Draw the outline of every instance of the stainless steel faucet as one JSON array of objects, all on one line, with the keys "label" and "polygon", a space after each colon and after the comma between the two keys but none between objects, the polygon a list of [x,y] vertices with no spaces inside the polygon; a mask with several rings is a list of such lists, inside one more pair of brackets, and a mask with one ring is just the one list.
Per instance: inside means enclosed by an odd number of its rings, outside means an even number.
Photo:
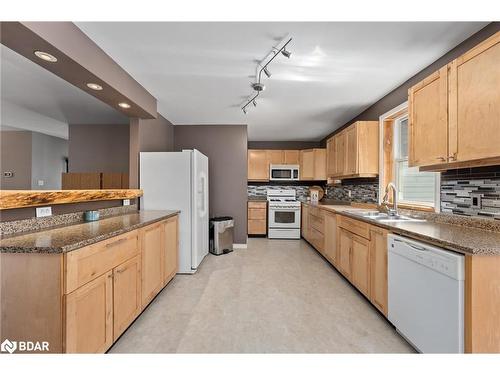
[{"label": "stainless steel faucet", "polygon": [[[382,201],[382,206],[389,216],[396,216],[398,215],[398,211],[397,202],[398,193],[396,185],[392,182],[389,182],[386,187],[385,192],[385,194]],[[391,209],[388,207],[390,203],[388,199],[389,193],[389,192],[392,188],[392,202],[393,208]]]}]

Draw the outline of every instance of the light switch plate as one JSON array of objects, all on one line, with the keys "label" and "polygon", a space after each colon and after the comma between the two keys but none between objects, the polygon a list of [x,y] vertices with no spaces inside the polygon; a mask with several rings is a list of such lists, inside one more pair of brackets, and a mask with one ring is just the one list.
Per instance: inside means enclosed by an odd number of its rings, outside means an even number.
[{"label": "light switch plate", "polygon": [[52,211],[50,206],[46,207],[37,207],[36,210],[36,217],[43,217],[52,216]]},{"label": "light switch plate", "polygon": [[124,199],[123,202],[123,206],[129,206],[130,204],[130,199]]}]

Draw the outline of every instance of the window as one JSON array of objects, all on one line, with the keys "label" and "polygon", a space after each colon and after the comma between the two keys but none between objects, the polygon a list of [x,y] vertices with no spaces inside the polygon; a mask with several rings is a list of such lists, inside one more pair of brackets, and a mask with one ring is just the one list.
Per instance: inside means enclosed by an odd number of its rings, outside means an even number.
[{"label": "window", "polygon": [[379,117],[380,118],[380,132],[381,136],[380,155],[381,156],[379,193],[381,202],[384,196],[386,187],[389,182],[394,182],[397,187],[399,204],[404,207],[426,210],[432,210],[439,211],[440,185],[440,173],[432,172],[420,172],[418,167],[408,167],[409,141],[409,130],[408,107],[408,103],[404,103]]},{"label": "window", "polygon": [[438,195],[437,188],[439,185],[439,174],[432,172],[420,172],[418,167],[408,167],[408,114],[404,113],[398,117],[394,118],[393,126],[394,136],[394,148],[393,152],[394,158],[394,175],[395,183],[398,188],[398,198],[400,203],[404,204],[434,207]]}]

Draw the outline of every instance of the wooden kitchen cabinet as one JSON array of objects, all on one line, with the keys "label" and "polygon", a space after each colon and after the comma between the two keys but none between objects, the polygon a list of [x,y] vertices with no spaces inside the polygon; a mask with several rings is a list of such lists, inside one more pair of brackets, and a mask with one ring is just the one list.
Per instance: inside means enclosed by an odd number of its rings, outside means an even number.
[{"label": "wooden kitchen cabinet", "polygon": [[338,232],[338,268],[341,273],[349,279],[350,279],[351,275],[351,262],[352,234],[344,229],[339,227]]},{"label": "wooden kitchen cabinet", "polygon": [[142,306],[144,307],[156,296],[163,286],[163,267],[162,263],[164,251],[162,237],[162,223],[157,223],[144,228],[139,229],[139,235],[141,247],[142,265]]},{"label": "wooden kitchen cabinet", "polygon": [[104,274],[67,295],[65,299],[66,309],[65,340],[66,353],[103,353],[113,344],[113,272],[110,271]]},{"label": "wooden kitchen cabinet", "polygon": [[447,161],[448,153],[448,88],[447,67],[444,67],[408,90],[409,92],[409,166],[439,164]]},{"label": "wooden kitchen cabinet", "polygon": [[284,150],[267,150],[267,156],[269,164],[284,164],[285,157]]},{"label": "wooden kitchen cabinet", "polygon": [[440,69],[409,89],[409,165],[418,166],[423,170],[440,170],[500,164],[500,91],[500,31]]},{"label": "wooden kitchen cabinet", "polygon": [[378,176],[379,133],[378,121],[357,121],[339,133],[330,138],[327,142],[328,177],[341,178],[374,177]]},{"label": "wooden kitchen cabinet", "polygon": [[266,150],[248,150],[248,181],[269,181],[269,163],[268,154]]},{"label": "wooden kitchen cabinet", "polygon": [[336,214],[327,210],[325,213],[325,221],[324,226],[325,230],[324,234],[325,248],[325,256],[333,265],[337,266],[337,231]]},{"label": "wooden kitchen cabinet", "polygon": [[178,231],[178,217],[174,216],[166,220],[163,224],[163,236],[162,240],[163,246],[163,286],[165,286],[176,274],[178,270],[178,244],[179,240]]},{"label": "wooden kitchen cabinet", "polygon": [[326,149],[321,149],[318,148],[314,149],[300,150],[300,179],[308,181],[321,180],[326,180]]},{"label": "wooden kitchen cabinet", "polygon": [[298,150],[284,150],[284,157],[283,164],[299,165],[300,161],[300,151]]},{"label": "wooden kitchen cabinet", "polygon": [[368,240],[359,236],[353,235],[351,237],[351,281],[356,286],[359,291],[369,298],[370,294],[370,249]]},{"label": "wooden kitchen cabinet", "polygon": [[301,234],[304,239],[308,241],[310,240],[309,231],[309,213],[310,209],[309,205],[303,204],[302,203],[301,222]]},{"label": "wooden kitchen cabinet", "polygon": [[138,315],[140,313],[142,305],[141,296],[141,260],[139,255],[130,259],[114,269],[112,274],[113,276],[113,340],[117,340],[118,338]]},{"label": "wooden kitchen cabinet", "polygon": [[449,110],[450,156],[452,162],[460,162],[500,157],[500,32],[497,33],[477,46],[456,59],[449,66]]},{"label": "wooden kitchen cabinet", "polygon": [[249,201],[247,210],[248,210],[247,217],[248,215],[247,224],[248,235],[267,235],[267,201]]},{"label": "wooden kitchen cabinet", "polygon": [[388,258],[387,237],[388,231],[384,229],[374,226],[370,226],[370,277],[371,281],[370,286],[370,302],[386,316],[387,316],[388,301]]}]

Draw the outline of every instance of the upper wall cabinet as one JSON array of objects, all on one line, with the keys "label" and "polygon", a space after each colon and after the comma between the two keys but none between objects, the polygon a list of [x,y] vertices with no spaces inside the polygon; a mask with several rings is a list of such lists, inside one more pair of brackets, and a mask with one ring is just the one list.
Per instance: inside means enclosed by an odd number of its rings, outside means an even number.
[{"label": "upper wall cabinet", "polygon": [[409,90],[410,138],[410,146],[409,161],[411,166],[418,166],[428,170],[439,170],[486,165],[500,165],[500,31],[494,35],[456,59]]},{"label": "upper wall cabinet", "polygon": [[248,180],[253,181],[269,181],[269,166],[268,155],[266,150],[248,150]]},{"label": "upper wall cabinet", "polygon": [[300,179],[308,181],[319,180],[326,180],[326,149],[314,148],[316,149],[300,150]]},{"label": "upper wall cabinet", "polygon": [[340,178],[373,177],[378,176],[378,165],[379,129],[377,121],[358,121],[351,125],[347,128],[327,140],[327,169],[329,177]]},{"label": "upper wall cabinet", "polygon": [[[301,151],[297,150],[264,150],[248,149],[248,181],[269,181],[269,168],[271,164],[277,164],[300,165],[302,170]],[[326,155],[324,149],[313,149],[305,151],[311,151],[311,158],[307,160],[307,170],[306,174],[309,174],[308,178],[303,178],[301,173],[301,179],[312,180],[326,180]]]}]

